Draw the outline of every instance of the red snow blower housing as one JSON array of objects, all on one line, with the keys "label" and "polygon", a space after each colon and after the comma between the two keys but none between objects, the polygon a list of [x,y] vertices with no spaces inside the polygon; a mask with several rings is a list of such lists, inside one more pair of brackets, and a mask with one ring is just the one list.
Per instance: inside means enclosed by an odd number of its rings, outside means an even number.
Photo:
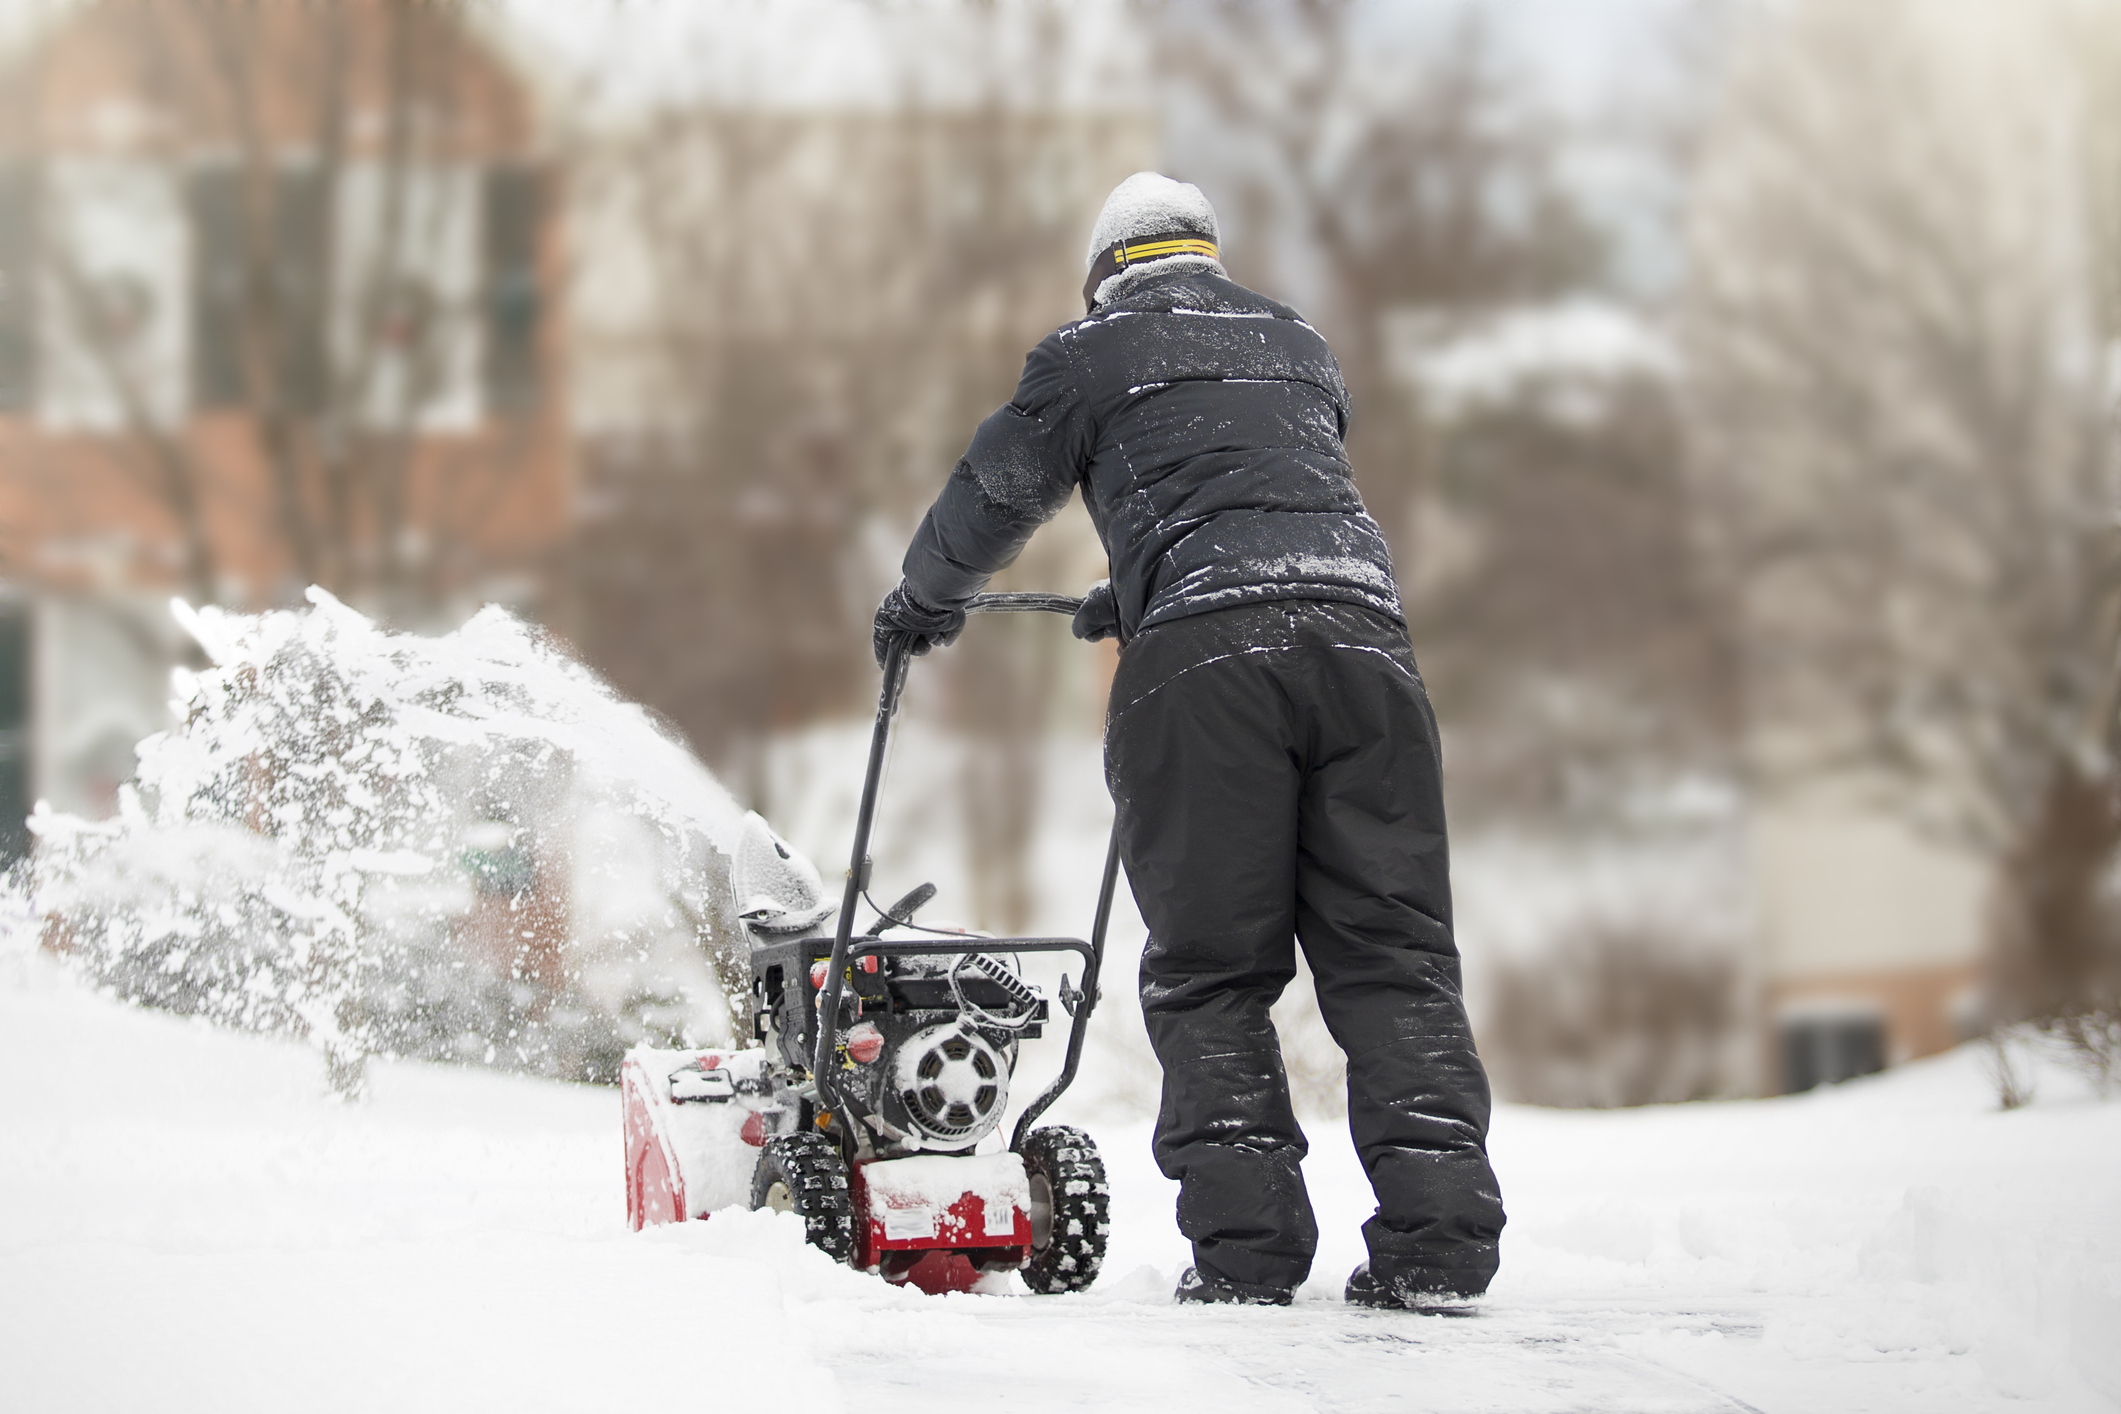
[{"label": "red snow blower housing", "polygon": [[[968,1289],[984,1274],[1018,1270],[1034,1293],[1087,1289],[1099,1271],[1108,1233],[1108,1187],[1090,1136],[1067,1126],[1031,1127],[1074,1079],[1093,1006],[1117,876],[1116,838],[1109,846],[1090,939],[978,937],[918,927],[912,918],[936,893],[924,883],[855,934],[856,906],[867,897],[870,841],[886,748],[910,659],[896,639],[888,649],[845,891],[831,935],[818,930],[832,910],[816,904],[815,871],[802,864],[812,888],[753,894],[742,878],[754,853],[767,866],[796,859],[758,820],[736,868],[738,904],[751,945],[754,1049],[701,1051],[632,1050],[622,1068],[629,1214],[633,1227],[698,1218],[734,1202],[798,1213],[811,1243],[837,1259],[931,1293]],[[1051,1021],[1047,999],[1021,975],[1020,958],[1037,953],[1075,953],[1082,963],[1079,989],[1062,974],[1056,997],[1071,1021],[1061,1074],[1016,1119],[1008,1148],[980,1155],[979,1143],[1000,1129],[1020,1046]],[[1080,600],[1045,594],[984,594],[971,601],[969,612],[1077,612]]]}]

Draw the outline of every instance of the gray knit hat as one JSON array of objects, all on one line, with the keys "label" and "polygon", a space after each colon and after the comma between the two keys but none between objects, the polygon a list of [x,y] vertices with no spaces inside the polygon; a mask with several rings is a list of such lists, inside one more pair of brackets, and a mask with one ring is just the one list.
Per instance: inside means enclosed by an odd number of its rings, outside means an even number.
[{"label": "gray knit hat", "polygon": [[1207,268],[1226,275],[1219,261],[1219,226],[1212,206],[1197,186],[1144,170],[1125,179],[1109,195],[1094,226],[1086,257],[1086,309],[1108,300],[1146,264],[1160,271],[1181,267]]}]

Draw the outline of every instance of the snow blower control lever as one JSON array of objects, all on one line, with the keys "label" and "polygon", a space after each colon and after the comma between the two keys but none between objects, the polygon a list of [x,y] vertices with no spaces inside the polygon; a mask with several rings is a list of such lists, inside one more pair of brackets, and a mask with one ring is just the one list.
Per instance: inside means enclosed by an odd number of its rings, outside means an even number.
[{"label": "snow blower control lever", "polygon": [[[858,812],[845,892],[832,949],[824,972],[811,1070],[819,1109],[836,1111],[852,1133],[860,1120],[859,1103],[838,1087],[832,1062],[836,1027],[826,1019],[839,1017],[850,954],[894,953],[932,955],[953,953],[983,958],[988,951],[1029,952],[1073,951],[1082,957],[1084,967],[1079,991],[1062,978],[1061,997],[1072,1022],[1063,1068],[1052,1084],[1020,1114],[1012,1134],[1011,1149],[1020,1152],[1037,1119],[1067,1090],[1078,1069],[1088,1024],[1098,996],[1098,982],[1118,871],[1116,824],[1108,846],[1089,944],[1070,939],[1010,939],[1003,948],[995,940],[981,939],[952,947],[939,940],[904,944],[856,943],[852,931],[856,908],[869,884],[869,847],[889,736],[911,662],[903,637],[888,643],[880,697]],[[966,607],[968,613],[1052,612],[1072,617],[1082,606],[1082,599],[1058,594],[1020,592],[979,594]],[[934,895],[933,886],[924,884],[884,912],[870,933],[905,922]]]},{"label": "snow blower control lever", "polygon": [[935,897],[937,890],[933,883],[923,883],[912,890],[887,909],[880,912],[868,931],[873,934],[889,926],[909,924],[920,909]]}]

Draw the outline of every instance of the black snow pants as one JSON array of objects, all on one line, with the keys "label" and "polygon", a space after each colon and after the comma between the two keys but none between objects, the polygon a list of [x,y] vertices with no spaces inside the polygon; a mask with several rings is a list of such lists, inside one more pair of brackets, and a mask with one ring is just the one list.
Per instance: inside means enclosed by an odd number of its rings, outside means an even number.
[{"label": "black snow pants", "polygon": [[1112,689],[1106,733],[1106,771],[1117,805],[1122,858],[1149,934],[1139,978],[1145,1023],[1165,1074],[1154,1149],[1162,1173],[1181,1182],[1177,1221],[1203,1274],[1237,1286],[1292,1290],[1308,1276],[1318,1230],[1299,1167],[1308,1147],[1294,1116],[1270,1007],[1295,974],[1294,941],[1301,940],[1326,1024],[1348,1058],[1349,1124],[1379,1206],[1363,1228],[1377,1280],[1464,1295],[1484,1291],[1496,1269],[1504,1209],[1484,1148],[1491,1101],[1467,1022],[1452,928],[1438,733],[1403,627],[1369,610],[1339,602],[1273,601],[1188,617],[1149,628],[1125,647]]}]

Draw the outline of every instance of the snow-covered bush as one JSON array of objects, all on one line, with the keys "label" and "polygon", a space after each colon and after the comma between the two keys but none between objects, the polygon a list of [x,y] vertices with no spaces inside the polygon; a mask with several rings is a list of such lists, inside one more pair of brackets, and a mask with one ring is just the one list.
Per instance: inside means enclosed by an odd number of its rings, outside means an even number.
[{"label": "snow-covered bush", "polygon": [[1758,1084],[1756,1045],[1748,1021],[1744,955],[1752,925],[1744,904],[1745,839],[1738,798],[1704,781],[1639,798],[1628,811],[1629,827],[1590,834],[1472,831],[1454,842],[1453,873],[1467,990],[1480,1048],[1498,1099],[1567,1107],[1607,1107],[1679,1101],[1748,1092]]},{"label": "snow-covered bush", "polygon": [[1491,967],[1484,1043],[1497,1093],[1512,1099],[1552,1106],[1602,1108],[1693,1100],[1731,1093],[1733,1039],[1739,1028],[1740,976],[1734,951],[1712,945],[1682,926],[1636,918],[1622,923],[1588,918],[1535,963],[1505,957]]},{"label": "snow-covered bush", "polygon": [[336,1086],[357,1090],[367,1056],[446,1058],[585,1079],[610,1079],[627,1043],[724,1044],[744,995],[740,934],[729,905],[729,859],[744,813],[687,751],[533,628],[493,607],[441,638],[389,632],[315,588],[309,609],[251,616],[174,606],[213,666],[176,675],[180,727],[145,741],[115,818],[98,822],[38,810],[30,887],[47,944],[122,997],[247,1029],[303,1035],[323,1051]]}]

